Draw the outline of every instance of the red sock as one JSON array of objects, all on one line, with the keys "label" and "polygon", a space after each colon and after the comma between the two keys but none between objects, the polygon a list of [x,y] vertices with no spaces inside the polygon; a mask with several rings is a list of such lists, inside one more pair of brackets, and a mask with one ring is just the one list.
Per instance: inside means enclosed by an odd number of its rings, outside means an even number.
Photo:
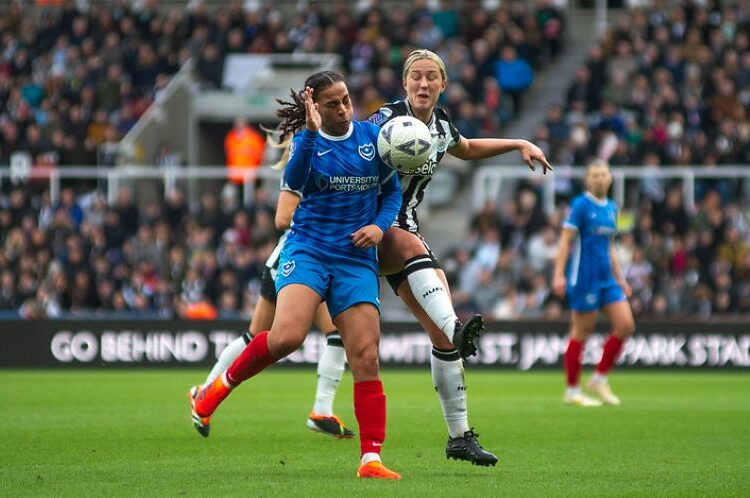
[{"label": "red sock", "polygon": [[267,341],[268,331],[264,331],[255,336],[238,357],[234,361],[226,371],[226,380],[234,387],[254,376],[270,365],[274,363],[278,360],[269,353]]},{"label": "red sock", "polygon": [[564,365],[566,373],[567,385],[569,387],[574,387],[579,385],[581,369],[581,351],[582,353],[584,342],[570,338],[564,358]]},{"label": "red sock", "polygon": [[354,382],[354,410],[359,426],[361,455],[370,452],[380,454],[382,444],[385,438],[386,418],[386,400],[381,381]]},{"label": "red sock", "polygon": [[606,375],[610,371],[621,351],[624,341],[620,339],[612,333],[604,343],[602,357],[596,369],[596,372],[602,375]]}]

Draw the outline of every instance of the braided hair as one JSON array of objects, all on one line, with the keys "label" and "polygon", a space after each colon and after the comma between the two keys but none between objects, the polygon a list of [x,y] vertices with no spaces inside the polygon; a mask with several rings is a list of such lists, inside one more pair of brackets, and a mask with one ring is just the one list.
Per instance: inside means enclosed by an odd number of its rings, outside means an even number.
[{"label": "braided hair", "polygon": [[[278,99],[275,100],[283,107],[278,110],[276,114],[282,120],[279,126],[279,130],[282,137],[286,135],[292,135],[304,126],[306,122],[306,112],[303,95],[305,90],[297,91],[291,89],[290,94],[293,101],[289,102]],[[339,73],[328,70],[315,73],[307,78],[304,84],[304,88],[311,87],[313,91],[314,100],[319,92],[339,81],[344,81],[344,77]]]},{"label": "braided hair", "polygon": [[[278,142],[274,143],[269,141],[273,146],[284,149],[281,157],[277,163],[271,166],[275,169],[281,169],[285,166],[289,156],[289,149],[293,135],[306,125],[306,110],[304,100],[304,90],[296,91],[291,88],[290,93],[292,101],[276,100],[282,107],[275,114],[282,120],[275,131]],[[304,84],[305,88],[309,87],[313,89],[313,99],[315,100],[319,92],[340,81],[344,81],[344,76],[337,72],[328,70],[324,70],[313,74],[307,78]]]}]

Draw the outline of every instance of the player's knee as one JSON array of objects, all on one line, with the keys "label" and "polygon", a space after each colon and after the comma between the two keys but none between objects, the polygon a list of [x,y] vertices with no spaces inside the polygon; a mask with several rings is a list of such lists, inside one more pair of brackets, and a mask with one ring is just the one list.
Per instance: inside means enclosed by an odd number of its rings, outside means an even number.
[{"label": "player's knee", "polygon": [[405,231],[396,229],[397,230],[389,230],[386,234],[384,242],[384,246],[389,254],[397,257],[402,261],[421,255],[428,254],[427,248],[421,238],[415,235]]},{"label": "player's knee", "polygon": [[406,259],[404,263],[404,268],[398,273],[387,275],[386,279],[393,289],[396,294],[400,296],[400,291],[399,289],[404,283],[408,281],[410,275],[425,269],[440,269],[440,266],[434,257],[429,252]]},{"label": "player's knee", "polygon": [[628,320],[618,325],[614,328],[616,333],[621,339],[626,339],[633,335],[635,331],[635,324],[633,320]]},{"label": "player's knee", "polygon": [[377,344],[369,344],[356,349],[348,358],[351,369],[356,378],[364,379],[365,378],[376,378],[379,370],[379,354]]},{"label": "player's knee", "polygon": [[427,330],[432,346],[440,350],[451,350],[455,348],[453,344],[448,340],[446,336],[438,327],[434,326]]},{"label": "player's knee", "polygon": [[283,358],[295,351],[303,344],[306,333],[302,330],[286,329],[288,330],[279,331],[270,335],[269,334],[268,345],[269,352],[278,358]]}]

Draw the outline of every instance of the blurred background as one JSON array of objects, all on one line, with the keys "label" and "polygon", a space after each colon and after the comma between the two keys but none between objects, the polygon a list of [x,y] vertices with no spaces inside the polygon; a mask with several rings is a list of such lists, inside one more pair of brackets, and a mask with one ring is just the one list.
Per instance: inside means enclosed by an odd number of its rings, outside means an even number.
[{"label": "blurred background", "polygon": [[[214,318],[249,321],[257,298],[262,267],[279,235],[272,222],[280,174],[266,166],[277,159],[278,150],[266,145],[261,127],[275,126],[276,98],[286,99],[314,71],[333,68],[346,74],[358,119],[403,96],[400,74],[405,55],[418,46],[438,52],[447,63],[449,84],[440,101],[465,137],[525,137],[540,146],[556,168],[552,175],[531,174],[516,152],[475,164],[445,157],[429,188],[421,217],[424,234],[447,272],[459,314],[483,313],[488,320],[558,320],[566,318],[566,304],[550,294],[550,269],[570,199],[581,192],[582,165],[590,157],[606,158],[614,168],[612,196],[621,206],[617,254],[634,293],[631,302],[637,320],[746,321],[750,315],[750,9],[747,2],[671,1],[396,1],[26,0],[0,4],[0,319],[9,320],[56,318],[124,320]],[[381,286],[384,321],[414,320],[386,284]]]}]

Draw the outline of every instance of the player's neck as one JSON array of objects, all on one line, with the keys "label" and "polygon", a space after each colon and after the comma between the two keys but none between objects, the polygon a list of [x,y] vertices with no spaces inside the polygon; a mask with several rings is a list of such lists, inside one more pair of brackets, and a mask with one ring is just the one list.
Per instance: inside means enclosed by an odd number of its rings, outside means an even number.
[{"label": "player's neck", "polygon": [[595,201],[596,203],[601,204],[605,204],[607,200],[606,192],[602,197],[597,195],[591,191],[586,191],[586,193],[589,197],[591,199]]}]

